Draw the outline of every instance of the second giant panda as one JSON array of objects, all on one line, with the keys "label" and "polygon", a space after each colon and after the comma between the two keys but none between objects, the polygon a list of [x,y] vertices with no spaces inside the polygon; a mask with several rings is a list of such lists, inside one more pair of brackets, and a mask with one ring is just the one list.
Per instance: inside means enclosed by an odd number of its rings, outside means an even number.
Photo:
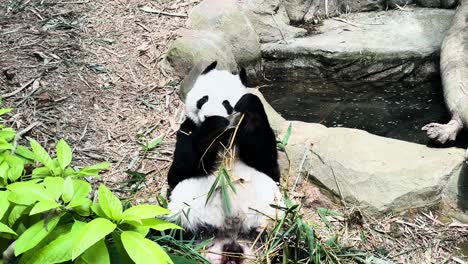
[{"label": "second giant panda", "polygon": [[[213,62],[199,76],[185,98],[186,118],[177,133],[176,146],[172,163],[168,175],[168,181],[170,193],[168,209],[172,212],[171,219],[176,220],[186,230],[193,234],[216,237],[208,249],[207,257],[212,263],[219,264],[249,263],[246,259],[252,254],[248,244],[243,239],[255,234],[268,224],[269,219],[275,218],[279,212],[272,204],[280,205],[282,197],[279,187],[280,173],[277,159],[276,138],[269,122],[261,100],[255,95],[246,92],[245,81],[245,69],[236,74],[216,69],[217,62]],[[231,209],[228,214],[223,209],[222,198],[219,191],[215,191],[207,202],[207,196],[215,181],[222,158],[220,156],[228,146],[236,126],[238,126],[234,140],[236,157],[229,174],[238,179],[233,182],[236,192],[230,192]]]}]

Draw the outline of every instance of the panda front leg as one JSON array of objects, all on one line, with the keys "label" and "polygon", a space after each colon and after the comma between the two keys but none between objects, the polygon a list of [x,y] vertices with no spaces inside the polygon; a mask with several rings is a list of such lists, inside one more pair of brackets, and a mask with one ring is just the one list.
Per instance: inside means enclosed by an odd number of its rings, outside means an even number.
[{"label": "panda front leg", "polygon": [[226,118],[215,116],[207,118],[199,127],[189,118],[184,121],[177,132],[176,143],[173,159],[168,175],[168,183],[171,190],[181,181],[193,177],[202,176],[207,174],[213,169],[220,143],[226,140],[226,132],[229,122]]},{"label": "panda front leg", "polygon": [[279,182],[280,176],[276,143],[276,137],[269,123],[268,118],[261,100],[255,95],[249,93],[244,95],[237,103],[234,108],[235,111],[243,114],[244,116],[239,127],[236,137],[236,141],[239,151],[239,156],[242,162],[271,177],[275,182]]}]

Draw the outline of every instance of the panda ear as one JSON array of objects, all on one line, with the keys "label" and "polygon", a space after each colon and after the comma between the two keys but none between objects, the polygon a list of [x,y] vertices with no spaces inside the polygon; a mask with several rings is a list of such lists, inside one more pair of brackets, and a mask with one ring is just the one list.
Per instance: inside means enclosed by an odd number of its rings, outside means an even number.
[{"label": "panda ear", "polygon": [[217,61],[215,61],[213,62],[205,68],[205,69],[202,73],[202,75],[204,75],[208,73],[212,70],[216,68],[217,64]]},{"label": "panda ear", "polygon": [[241,68],[240,73],[239,71],[239,76],[242,84],[247,87],[247,74],[245,68]]}]

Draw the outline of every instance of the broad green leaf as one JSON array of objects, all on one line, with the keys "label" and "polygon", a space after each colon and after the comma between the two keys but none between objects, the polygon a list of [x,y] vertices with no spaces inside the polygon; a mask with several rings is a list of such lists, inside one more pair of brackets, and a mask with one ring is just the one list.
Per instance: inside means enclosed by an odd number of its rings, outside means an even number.
[{"label": "broad green leaf", "polygon": [[50,169],[53,169],[53,162],[51,158],[47,152],[37,141],[33,139],[29,139],[30,143],[30,145],[35,156],[35,159],[45,166]]},{"label": "broad green leaf", "polygon": [[10,112],[14,109],[11,108],[0,108],[0,116]]},{"label": "broad green leaf", "polygon": [[69,167],[68,167],[63,171],[63,175],[61,176],[65,177],[72,176],[77,176],[76,173],[77,172],[73,169]]},{"label": "broad green leaf", "polygon": [[78,198],[73,200],[68,204],[67,208],[73,209],[76,213],[82,216],[89,216],[90,214],[92,202],[89,198]]},{"label": "broad green leaf", "polygon": [[98,190],[98,194],[99,204],[101,208],[108,217],[116,221],[120,220],[122,216],[122,204],[118,197],[113,194],[106,186],[102,185],[100,185]]},{"label": "broad green leaf", "polygon": [[8,164],[9,168],[7,176],[11,183],[15,181],[22,176],[24,168],[24,161],[20,157],[12,155],[6,155],[4,158],[4,163]]},{"label": "broad green leaf", "polygon": [[40,201],[34,205],[29,214],[30,215],[32,215],[48,211],[52,209],[59,208],[60,206],[61,205],[54,201]]},{"label": "broad green leaf", "polygon": [[8,199],[9,193],[9,191],[5,190],[7,191],[0,191],[0,220],[2,219],[5,214],[8,210],[10,206],[10,203]]},{"label": "broad green leaf", "polygon": [[102,218],[96,218],[88,223],[83,228],[73,244],[72,255],[72,259],[75,259],[79,256],[86,250],[92,246],[97,242],[116,229],[116,225],[106,219]]},{"label": "broad green leaf", "polygon": [[36,223],[30,227],[16,240],[15,245],[15,255],[17,256],[36,246],[43,239],[55,228],[61,217],[61,216],[56,216],[51,219],[47,222],[43,220]]},{"label": "broad green leaf", "polygon": [[7,163],[5,162],[1,162],[0,165],[0,179],[1,177],[4,181],[6,183],[8,176],[9,167]]},{"label": "broad green leaf", "polygon": [[73,242],[80,233],[81,229],[85,226],[85,223],[77,221],[73,225],[70,231],[57,237],[57,238],[46,245],[33,254],[28,260],[28,264],[37,264],[60,263],[71,260],[72,256],[72,250]]},{"label": "broad green leaf", "polygon": [[130,208],[124,211],[122,215],[122,219],[142,219],[153,218],[157,216],[169,214],[171,212],[170,211],[162,207],[155,205],[145,204],[141,204],[143,205],[137,205]]},{"label": "broad green leaf", "polygon": [[104,218],[108,218],[108,217],[104,212],[99,204],[100,203],[93,203],[91,206],[92,211],[97,215],[100,217]]},{"label": "broad green leaf", "polygon": [[89,207],[90,207],[92,202],[89,198],[83,197],[75,199],[73,199],[67,206],[67,208],[72,208],[80,206],[87,205]]},{"label": "broad green leaf", "polygon": [[41,177],[52,176],[52,174],[49,168],[45,167],[37,167],[39,168],[35,168],[32,172],[32,175],[35,177]]},{"label": "broad green leaf", "polygon": [[15,232],[10,228],[6,225],[0,222],[0,233],[6,233],[10,234],[17,235],[16,232]]},{"label": "broad green leaf", "polygon": [[74,192],[72,200],[79,198],[81,198],[88,197],[89,193],[93,190],[92,189],[91,185],[87,182],[83,180],[80,180],[76,179],[74,180],[73,181],[73,188]]},{"label": "broad green leaf", "polygon": [[148,227],[155,230],[159,231],[163,231],[169,229],[182,229],[181,227],[177,225],[170,222],[167,222],[163,220],[154,218],[150,218],[152,219],[142,219],[142,226]]},{"label": "broad green leaf", "polygon": [[64,187],[64,179],[60,177],[46,177],[44,180],[43,184],[51,197],[54,201],[58,201],[60,197],[62,194]]},{"label": "broad green leaf", "polygon": [[16,154],[30,160],[34,160],[35,158],[35,157],[34,153],[27,148],[21,145],[17,146],[17,147],[15,151],[15,155]]},{"label": "broad green leaf", "polygon": [[0,138],[0,150],[9,150],[13,149],[13,145]]},{"label": "broad green leaf", "polygon": [[122,243],[120,234],[119,234],[115,232],[111,233],[116,251],[117,251],[116,257],[111,254],[111,261],[112,263],[121,264],[133,263],[125,249]]},{"label": "broad green leaf", "polygon": [[107,162],[103,162],[101,163],[100,163],[85,167],[81,169],[80,168],[80,172],[89,172],[95,174],[101,171],[109,169],[110,165],[111,164]]},{"label": "broad green leaf", "polygon": [[19,163],[11,164],[8,173],[8,177],[11,182],[13,182],[20,178],[23,174],[24,168],[24,164],[23,166],[22,161],[20,158],[21,162],[22,163]]},{"label": "broad green leaf", "polygon": [[11,191],[9,198],[10,201],[19,204],[29,205],[37,201],[54,201],[48,194],[42,185],[29,181],[26,182],[18,182],[8,185],[7,189]]},{"label": "broad green leaf", "polygon": [[10,141],[15,138],[16,133],[14,129],[10,128],[5,128],[0,130],[0,138],[2,138],[6,140],[6,141]]},{"label": "broad green leaf", "polygon": [[62,169],[61,168],[58,160],[57,159],[53,159],[52,162],[53,166],[51,170],[52,171],[54,176],[61,176]]},{"label": "broad green leaf", "polygon": [[[41,249],[45,247],[61,236],[61,235],[68,234],[71,230],[73,223],[64,223],[69,221],[59,221],[59,223],[45,238],[41,240],[41,242],[36,245],[33,249],[29,250],[22,254],[20,260],[19,264],[30,264],[35,257],[39,252],[40,250]],[[36,218],[38,217],[33,217]]]},{"label": "broad green leaf", "polygon": [[140,219],[136,219],[128,218],[126,219],[121,219],[123,220],[119,223],[122,224],[126,223],[134,226],[140,226],[142,225],[142,221]]},{"label": "broad green leaf", "polygon": [[145,238],[140,234],[136,232],[130,231],[124,231],[121,235],[122,242],[127,252],[132,260],[137,264],[160,264],[173,263],[169,256],[166,253],[158,244],[152,241]]},{"label": "broad green leaf", "polygon": [[82,262],[80,263],[93,264],[110,264],[110,259],[108,250],[105,243],[104,239],[101,239],[96,243],[85,251],[81,255],[78,259]]},{"label": "broad green leaf", "polygon": [[74,184],[73,180],[69,177],[67,177],[64,182],[64,186],[62,196],[62,200],[66,203],[70,202],[74,195]]},{"label": "broad green leaf", "polygon": [[162,142],[165,136],[165,134],[163,134],[161,135],[149,142],[147,146],[146,145],[146,150],[149,151],[153,150],[156,147]]},{"label": "broad green leaf", "polygon": [[27,213],[29,206],[23,205],[15,205],[10,212],[8,216],[8,224],[9,226],[13,226],[16,222],[23,214],[27,214]]},{"label": "broad green leaf", "polygon": [[62,170],[66,168],[71,162],[72,158],[72,152],[68,144],[62,139],[60,139],[56,147],[57,157],[59,163]]}]

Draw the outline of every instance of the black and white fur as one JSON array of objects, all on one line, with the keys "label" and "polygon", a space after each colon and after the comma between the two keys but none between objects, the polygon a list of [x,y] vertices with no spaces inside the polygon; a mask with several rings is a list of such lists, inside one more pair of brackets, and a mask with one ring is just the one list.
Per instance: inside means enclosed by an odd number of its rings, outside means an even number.
[{"label": "black and white fur", "polygon": [[[170,194],[169,210],[173,211],[172,219],[177,219],[185,229],[195,234],[204,232],[217,237],[206,256],[214,263],[248,263],[240,259],[225,257],[220,254],[225,251],[239,253],[247,257],[251,253],[246,245],[237,241],[267,225],[269,217],[275,218],[278,212],[270,204],[280,204],[281,195],[278,185],[280,175],[277,159],[276,138],[270,125],[262,103],[258,97],[245,91],[245,71],[241,70],[239,75],[226,71],[216,70],[216,61],[206,68],[195,82],[193,87],[186,97],[186,118],[178,132],[173,162],[168,175]],[[232,206],[230,215],[225,215],[220,194],[217,190],[207,204],[207,195],[216,178],[216,172],[220,163],[220,155],[228,144],[235,126],[239,120],[240,115],[244,115],[239,127],[234,141],[237,155],[232,169],[229,173],[241,179],[234,182],[236,193],[229,192]]]}]

